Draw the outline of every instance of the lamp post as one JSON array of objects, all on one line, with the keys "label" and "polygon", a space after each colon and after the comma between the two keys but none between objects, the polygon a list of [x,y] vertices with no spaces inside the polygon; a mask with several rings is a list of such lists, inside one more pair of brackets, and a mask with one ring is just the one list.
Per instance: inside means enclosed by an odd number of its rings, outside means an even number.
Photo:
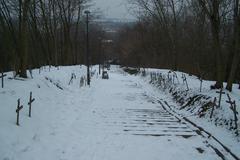
[{"label": "lamp post", "polygon": [[86,14],[86,43],[87,41],[86,46],[86,53],[87,67],[87,83],[90,87],[90,76],[89,61],[89,17],[90,11],[86,10],[84,13]]}]

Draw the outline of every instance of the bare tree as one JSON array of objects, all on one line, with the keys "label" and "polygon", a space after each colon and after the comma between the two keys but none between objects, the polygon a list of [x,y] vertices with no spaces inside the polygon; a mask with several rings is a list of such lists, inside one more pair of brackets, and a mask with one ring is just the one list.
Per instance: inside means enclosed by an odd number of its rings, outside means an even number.
[{"label": "bare tree", "polygon": [[222,58],[223,58],[222,52],[222,48],[220,40],[221,21],[220,14],[221,0],[198,0],[200,6],[204,12],[207,16],[209,20],[211,25],[212,41],[212,48],[215,55],[216,61],[216,69],[217,81],[214,87],[215,88],[222,88],[223,86],[223,81],[224,73],[223,62]]},{"label": "bare tree", "polygon": [[234,3],[233,6],[234,6],[233,15],[234,25],[233,23],[234,31],[234,36],[233,45],[234,49],[231,68],[227,83],[226,89],[229,89],[227,90],[232,91],[232,86],[235,78],[236,76],[238,66],[239,68],[240,54],[240,19],[239,0],[234,0],[233,3]]}]

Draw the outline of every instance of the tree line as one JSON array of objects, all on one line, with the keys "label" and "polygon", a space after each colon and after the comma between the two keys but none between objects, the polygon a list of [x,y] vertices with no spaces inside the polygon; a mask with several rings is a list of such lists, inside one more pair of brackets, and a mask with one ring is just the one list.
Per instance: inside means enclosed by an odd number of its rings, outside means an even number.
[{"label": "tree line", "polygon": [[131,26],[127,26],[120,31],[119,38],[119,47],[121,51],[121,59],[126,65],[130,65],[148,67],[157,67],[183,71],[190,73],[196,74],[201,77],[209,79],[216,80],[216,84],[210,87],[215,88],[219,88],[223,87],[223,81],[227,82],[226,88],[231,92],[233,83],[240,79],[239,63],[240,59],[240,19],[239,0],[133,0],[129,1],[139,9],[134,12],[138,15],[138,22]]},{"label": "tree line", "polygon": [[[90,0],[0,0],[0,68],[2,71],[13,70],[20,76],[26,78],[27,76],[27,70],[35,67],[39,67],[43,65],[69,65],[83,63],[85,62],[85,30],[86,22],[84,12],[84,10],[88,9]],[[102,35],[102,31],[101,27],[95,27],[91,27],[91,34],[95,36]],[[93,55],[96,53],[97,47],[97,41],[93,38],[91,42]]]}]

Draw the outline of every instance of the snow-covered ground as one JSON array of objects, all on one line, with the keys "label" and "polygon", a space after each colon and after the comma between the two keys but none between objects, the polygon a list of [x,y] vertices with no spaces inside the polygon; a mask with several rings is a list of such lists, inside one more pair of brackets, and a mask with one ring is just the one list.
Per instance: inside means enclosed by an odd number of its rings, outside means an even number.
[{"label": "snow-covered ground", "polygon": [[[175,96],[175,100],[177,100],[181,105],[177,105],[178,109],[182,109],[191,113],[191,116],[201,116],[206,119],[210,119],[211,108],[208,109],[206,113],[202,111],[203,107],[202,106],[207,103],[202,103],[201,101],[205,100],[205,102],[214,101],[214,98],[216,98],[216,104],[219,105],[219,96],[220,98],[219,90],[213,90],[209,87],[216,82],[212,81],[202,80],[202,87],[200,93],[200,85],[201,83],[198,77],[181,72],[174,72],[179,79],[175,78],[174,83],[168,84],[170,83],[166,84],[164,90],[164,84],[160,85],[158,80],[151,82],[150,75],[144,77],[145,81],[152,83],[156,88],[159,88],[166,93],[170,93],[169,95]],[[215,107],[215,110],[213,112],[213,117],[212,119],[216,125],[222,126],[230,130],[235,133],[237,131],[232,128],[235,127],[234,118],[234,114],[231,108],[229,103],[227,103],[228,99],[228,95],[230,96],[231,100],[236,102],[237,112],[240,113],[240,90],[238,85],[234,83],[232,93],[224,89],[222,94],[221,99],[220,107]],[[169,73],[169,70],[157,69],[147,69],[147,73],[154,73],[161,74],[167,81],[168,74],[172,79],[173,72]],[[187,80],[188,86],[183,82],[182,75],[184,74]],[[240,134],[240,121],[238,121],[238,131]],[[238,120],[240,120],[240,114],[237,114]],[[191,101],[190,105],[187,104]],[[226,83],[223,85],[226,86]]]},{"label": "snow-covered ground", "polygon": [[[226,159],[235,159],[212,139],[198,134],[198,130],[184,120],[179,116],[167,110],[159,102],[167,101],[171,105],[176,105],[168,94],[161,92],[150,85],[143,79],[138,76],[132,76],[124,73],[121,69],[116,66],[112,66],[109,76],[110,80],[104,80],[96,73],[92,78],[90,87],[84,85],[80,88],[80,78],[86,74],[86,68],[83,66],[70,66],[57,68],[52,67],[50,71],[48,69],[42,70],[40,74],[38,69],[33,70],[33,79],[20,80],[16,80],[5,78],[5,88],[0,89],[0,160],[75,160],[79,159],[84,160],[155,160],[159,159],[170,160],[182,159],[186,160],[199,159],[199,160],[206,159],[212,160],[221,159],[222,153]],[[226,136],[220,140],[238,156],[240,156],[240,146],[231,135],[223,129],[215,127],[211,127],[211,123],[202,123],[213,134],[219,136]],[[20,113],[20,126],[16,126],[16,107],[18,97],[24,106]],[[32,106],[32,117],[28,118],[28,108],[29,94],[31,90],[35,99]],[[77,76],[69,86],[69,83],[72,73]],[[11,73],[7,73],[8,77],[12,77]],[[196,117],[188,117],[194,121]],[[98,70],[94,66],[93,71]]]}]

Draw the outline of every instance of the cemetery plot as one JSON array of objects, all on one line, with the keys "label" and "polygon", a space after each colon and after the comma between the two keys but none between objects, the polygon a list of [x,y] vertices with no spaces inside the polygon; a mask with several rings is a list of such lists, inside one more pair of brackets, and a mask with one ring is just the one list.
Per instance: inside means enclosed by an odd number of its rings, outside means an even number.
[{"label": "cemetery plot", "polygon": [[[188,81],[189,91],[186,91],[186,84],[182,82],[178,83],[177,77],[181,80],[182,73],[176,72],[177,76],[172,72],[167,71],[160,73],[156,73],[145,72],[146,81],[139,78],[141,77],[124,74],[120,69],[114,71],[114,66],[110,73],[111,78],[108,82],[96,76],[92,77],[92,87],[83,88],[86,82],[85,77],[85,67],[78,75],[79,67],[70,67],[66,71],[63,66],[60,70],[52,68],[50,72],[44,71],[39,76],[38,71],[33,70],[34,78],[23,81],[9,80],[5,89],[0,92],[0,101],[5,103],[0,108],[1,113],[0,120],[0,125],[5,129],[0,131],[0,159],[34,159],[38,153],[44,156],[40,157],[47,160],[64,159],[82,159],[86,160],[102,158],[107,160],[118,159],[125,159],[152,160],[161,157],[164,159],[169,160],[173,157],[180,157],[185,160],[205,160],[219,159],[238,160],[239,152],[238,154],[239,146],[234,142],[228,143],[230,138],[220,131],[216,137],[215,132],[215,126],[207,124],[213,122],[221,109],[230,109],[229,116],[232,120],[232,130],[237,131],[235,124],[237,113],[238,100],[233,94],[229,94],[229,98],[222,93],[221,108],[218,103],[220,93],[211,90],[212,97],[206,95],[206,84],[209,82],[204,81],[203,86],[203,92],[199,94],[199,81],[196,77],[185,74]],[[194,110],[195,105],[201,104],[199,101],[203,99],[211,103],[206,107],[207,111],[204,118],[208,118],[209,122],[205,122],[196,116]],[[183,92],[178,93],[185,95],[184,104],[176,103],[172,99],[171,94],[178,96],[177,91],[179,85]],[[77,77],[69,86],[68,84],[72,73],[76,73]],[[14,101],[20,96],[17,106],[9,101]],[[59,90],[55,84],[61,86],[65,90]],[[17,116],[17,124],[22,126],[21,128],[14,125]],[[197,80],[193,89],[192,79]],[[154,89],[152,86],[160,88],[161,90]],[[148,84],[151,78],[152,85]],[[192,94],[194,90],[198,94]],[[191,109],[189,113],[185,110]],[[198,107],[195,111],[200,111]],[[35,103],[37,98],[38,103]]]}]

